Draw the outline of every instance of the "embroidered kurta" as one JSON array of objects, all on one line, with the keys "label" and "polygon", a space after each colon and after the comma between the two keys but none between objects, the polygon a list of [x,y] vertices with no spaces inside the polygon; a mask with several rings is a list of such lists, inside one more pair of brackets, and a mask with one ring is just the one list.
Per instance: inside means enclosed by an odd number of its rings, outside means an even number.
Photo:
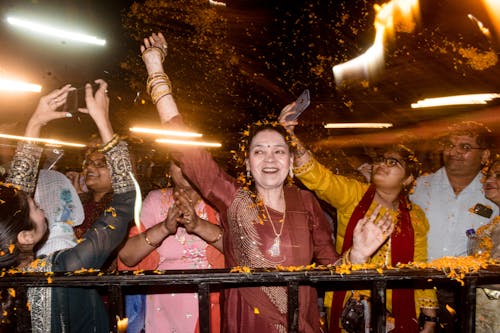
[{"label": "embroidered kurta", "polygon": [[[308,164],[296,171],[296,175],[306,187],[314,191],[318,197],[327,202],[337,209],[337,230],[336,245],[337,251],[341,251],[348,223],[353,212],[370,185],[356,180],[335,174],[312,158]],[[415,235],[414,256],[414,261],[427,262],[427,239],[426,237],[429,227],[427,220],[423,212],[417,205],[413,205],[410,211],[410,216]],[[421,290],[417,289],[415,292],[415,305],[417,314],[421,307],[437,307],[437,302],[434,290]],[[389,240],[378,249],[371,259],[371,263],[384,264],[390,264],[391,251],[398,249],[391,249]],[[390,312],[392,309],[392,294],[391,290],[387,290],[387,307]],[[369,216],[377,206],[375,199],[372,203],[365,216]],[[397,216],[398,212],[394,210],[389,210],[389,212],[393,218],[393,221],[397,221]],[[384,206],[378,216],[382,216],[387,210]]]},{"label": "embroidered kurta", "polygon": [[[271,225],[266,218],[261,224],[256,214],[259,210],[255,208],[254,202],[250,200],[247,192],[242,190],[235,180],[219,167],[206,151],[194,148],[189,148],[172,154],[179,161],[184,174],[219,211],[224,231],[224,252],[227,267],[241,266],[251,264],[255,267],[270,267],[278,265],[293,266],[306,265],[316,262],[320,264],[333,264],[338,258],[333,243],[331,229],[318,202],[311,193],[292,186],[285,185],[284,192],[286,207],[286,217],[280,244],[280,256],[272,257],[268,251],[271,247],[276,237]],[[286,288],[282,287],[244,288],[225,289],[222,324],[223,332],[286,332],[287,322],[286,312],[287,308]],[[316,289],[302,286],[299,293],[299,332],[319,332],[319,316]],[[271,220],[278,226],[283,214],[268,208]]]},{"label": "embroidered kurta", "polygon": [[[72,248],[56,252],[47,257],[35,260],[26,270],[64,272],[90,268],[99,269],[113,250],[117,248],[127,235],[128,223],[133,217],[134,202],[135,194],[133,182],[130,176],[131,166],[126,143],[120,142],[106,153],[106,158],[111,166],[112,182],[115,192],[108,213],[99,217],[91,230],[84,234],[84,240]],[[31,320],[32,332],[42,333],[51,332],[55,333],[64,332],[109,332],[108,314],[100,297],[95,289],[87,288],[62,288],[34,287],[28,289],[28,297],[31,308]],[[26,193],[32,193],[35,188],[37,171],[42,149],[33,144],[25,143],[19,143],[6,181],[21,186]]]}]

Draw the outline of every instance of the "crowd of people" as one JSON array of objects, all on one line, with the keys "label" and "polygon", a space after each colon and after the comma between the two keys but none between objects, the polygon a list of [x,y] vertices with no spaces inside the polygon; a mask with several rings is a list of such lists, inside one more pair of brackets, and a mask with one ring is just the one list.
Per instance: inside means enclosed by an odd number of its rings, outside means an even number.
[{"label": "crowd of people", "polygon": [[[359,174],[332,172],[329,166],[319,162],[293,132],[300,123],[287,117],[294,112],[294,103],[286,106],[276,121],[265,120],[252,124],[244,131],[236,157],[240,174],[232,174],[214,160],[209,151],[196,147],[169,147],[172,186],[146,192],[138,224],[134,225],[134,200],[138,200],[134,168],[126,143],[114,132],[109,117],[109,102],[106,82],[96,79],[99,89],[94,92],[90,83],[86,87],[86,108],[79,111],[90,115],[99,130],[100,138],[86,153],[82,172],[70,172],[65,175],[49,170],[38,170],[43,149],[34,142],[19,142],[0,189],[0,268],[42,271],[71,271],[83,268],[110,270],[202,269],[235,267],[266,268],[281,266],[329,265],[374,263],[392,267],[399,263],[422,262],[447,256],[466,256],[467,230],[472,229],[491,246],[482,250],[495,259],[500,259],[500,162],[493,157],[491,132],[480,123],[464,122],[451,126],[440,142],[444,167],[431,174],[421,175],[421,165],[411,144],[403,141],[382,146],[362,156],[351,156],[348,161]],[[1,290],[0,332],[13,331],[19,324],[34,332],[110,332],[105,297],[96,290],[78,288],[37,288],[28,289],[31,323],[18,323],[11,309],[16,305],[9,290]],[[210,295],[211,332],[287,332],[287,289],[281,286],[229,288]],[[448,309],[455,306],[454,290],[436,289],[387,289],[386,327],[388,332],[455,332],[457,319]],[[196,332],[198,328],[198,302],[195,294],[153,291],[142,294],[125,295],[125,310],[129,320],[127,332]],[[316,287],[300,286],[298,324],[300,332],[321,332],[327,326],[330,332],[370,332],[370,290],[326,292],[325,305],[328,310],[328,325],[321,325]],[[178,130],[190,130],[172,96],[172,83],[164,70],[167,42],[161,32],[144,38],[140,50],[148,75],[146,87],[157,110],[162,127]],[[58,110],[72,87],[67,85],[42,97],[25,130],[25,137],[38,138],[45,123],[72,115]],[[499,285],[489,285],[477,290],[476,330],[483,332],[500,332]],[[335,216],[325,212],[318,199],[331,206]],[[365,311],[349,311],[360,305]]]}]

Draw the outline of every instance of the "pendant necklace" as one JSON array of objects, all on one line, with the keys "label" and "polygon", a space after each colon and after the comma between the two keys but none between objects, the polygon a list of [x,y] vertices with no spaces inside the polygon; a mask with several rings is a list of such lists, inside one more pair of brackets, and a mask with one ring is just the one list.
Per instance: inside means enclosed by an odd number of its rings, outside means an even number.
[{"label": "pendant necklace", "polygon": [[275,237],[272,245],[267,252],[269,253],[271,257],[276,257],[280,256],[280,237],[283,231],[284,223],[285,225],[286,211],[286,201],[285,203],[285,207],[283,215],[283,218],[278,222],[282,224],[281,225],[279,233],[276,232],[276,229],[269,213],[267,208],[265,204],[263,205],[269,221],[272,227]]}]

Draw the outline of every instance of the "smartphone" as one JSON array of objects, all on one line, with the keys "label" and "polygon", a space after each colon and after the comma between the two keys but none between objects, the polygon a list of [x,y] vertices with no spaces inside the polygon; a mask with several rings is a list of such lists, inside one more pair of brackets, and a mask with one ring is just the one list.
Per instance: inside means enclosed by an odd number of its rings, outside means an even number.
[{"label": "smartphone", "polygon": [[294,113],[287,116],[286,120],[288,121],[292,121],[297,119],[305,109],[309,106],[310,102],[310,94],[308,89],[305,89],[295,102],[295,105],[293,109]]},{"label": "smartphone", "polygon": [[490,218],[493,212],[492,208],[491,208],[479,203],[478,203],[474,206],[473,211],[474,213],[486,218]]},{"label": "smartphone", "polygon": [[[79,108],[86,108],[85,95],[85,86],[69,91],[68,93],[65,105],[63,107],[62,111],[67,112],[74,114],[77,113]],[[93,83],[92,85],[92,89],[93,95],[99,87],[99,84]]]}]

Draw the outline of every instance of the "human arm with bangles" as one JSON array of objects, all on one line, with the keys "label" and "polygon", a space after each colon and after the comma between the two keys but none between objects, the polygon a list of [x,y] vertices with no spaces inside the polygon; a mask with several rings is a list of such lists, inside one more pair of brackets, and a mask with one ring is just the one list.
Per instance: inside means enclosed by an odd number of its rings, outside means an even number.
[{"label": "human arm with bangles", "polygon": [[150,95],[153,102],[156,106],[159,114],[161,123],[165,124],[172,118],[179,115],[179,111],[171,93],[172,91],[172,85],[163,67],[163,62],[166,56],[167,50],[167,43],[162,33],[153,33],[150,37],[144,38],[143,43],[140,48],[143,61],[146,67],[148,73],[147,90]]}]

